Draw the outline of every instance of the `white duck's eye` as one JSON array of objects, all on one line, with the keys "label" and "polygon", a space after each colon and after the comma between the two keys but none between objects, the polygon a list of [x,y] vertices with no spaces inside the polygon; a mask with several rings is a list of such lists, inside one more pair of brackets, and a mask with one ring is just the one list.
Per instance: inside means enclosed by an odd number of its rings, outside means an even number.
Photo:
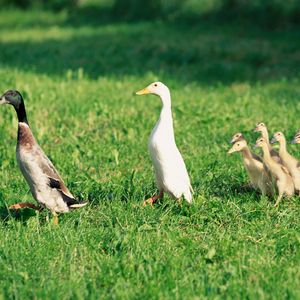
[{"label": "white duck's eye", "polygon": [[158,86],[155,82],[154,86],[157,87]]}]

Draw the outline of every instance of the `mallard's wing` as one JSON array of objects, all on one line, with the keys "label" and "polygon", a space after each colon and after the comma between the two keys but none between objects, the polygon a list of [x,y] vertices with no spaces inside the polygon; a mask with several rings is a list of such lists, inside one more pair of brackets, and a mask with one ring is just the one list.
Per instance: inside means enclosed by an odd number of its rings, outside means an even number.
[{"label": "mallard's wing", "polygon": [[[56,169],[53,164],[45,154],[41,148],[37,147],[35,152],[34,154],[37,159],[39,168],[40,168],[45,175],[49,178],[49,185],[53,188],[55,188],[59,190],[64,194],[69,197],[74,198],[73,196],[65,185],[57,170]],[[50,185],[52,184],[53,186]]]}]

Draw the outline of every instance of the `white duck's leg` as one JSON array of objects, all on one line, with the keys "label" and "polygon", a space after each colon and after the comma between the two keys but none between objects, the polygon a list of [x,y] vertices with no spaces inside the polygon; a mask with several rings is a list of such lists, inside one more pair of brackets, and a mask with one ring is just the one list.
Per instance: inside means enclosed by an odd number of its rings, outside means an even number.
[{"label": "white duck's leg", "polygon": [[31,208],[35,210],[39,210],[41,209],[40,207],[33,204],[34,203],[25,202],[23,203],[18,203],[10,206],[9,209],[14,209],[16,210],[24,208]]},{"label": "white duck's leg", "polygon": [[163,198],[163,191],[160,191],[159,194],[152,197],[144,201],[143,206],[145,206],[149,204],[152,206],[157,200]]}]

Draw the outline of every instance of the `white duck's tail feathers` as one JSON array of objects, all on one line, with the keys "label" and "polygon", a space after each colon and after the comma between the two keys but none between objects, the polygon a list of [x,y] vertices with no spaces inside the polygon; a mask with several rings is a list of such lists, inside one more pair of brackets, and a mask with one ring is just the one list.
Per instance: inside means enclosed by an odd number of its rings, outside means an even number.
[{"label": "white duck's tail feathers", "polygon": [[188,189],[187,191],[183,193],[184,198],[190,205],[193,201],[193,197],[192,194],[193,190],[192,189]]},{"label": "white duck's tail feathers", "polygon": [[69,205],[70,210],[71,209],[75,209],[83,207],[87,205],[88,204],[87,200],[86,202],[81,202]]}]

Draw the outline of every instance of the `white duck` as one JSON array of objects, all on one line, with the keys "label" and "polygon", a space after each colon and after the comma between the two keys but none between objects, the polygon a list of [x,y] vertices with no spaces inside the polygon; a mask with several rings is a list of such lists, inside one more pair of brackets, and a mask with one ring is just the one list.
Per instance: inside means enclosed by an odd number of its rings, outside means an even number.
[{"label": "white duck", "polygon": [[174,134],[171,106],[171,97],[170,92],[167,86],[160,82],[154,82],[147,87],[135,93],[138,95],[153,94],[159,96],[162,102],[163,106],[160,114],[160,118],[151,133],[149,141],[149,149],[155,172],[157,186],[159,190],[159,194],[150,198],[143,203],[145,204],[152,204],[166,193],[176,200],[183,196],[188,203],[192,203],[192,189],[188,173],[183,159],[176,145]]}]

